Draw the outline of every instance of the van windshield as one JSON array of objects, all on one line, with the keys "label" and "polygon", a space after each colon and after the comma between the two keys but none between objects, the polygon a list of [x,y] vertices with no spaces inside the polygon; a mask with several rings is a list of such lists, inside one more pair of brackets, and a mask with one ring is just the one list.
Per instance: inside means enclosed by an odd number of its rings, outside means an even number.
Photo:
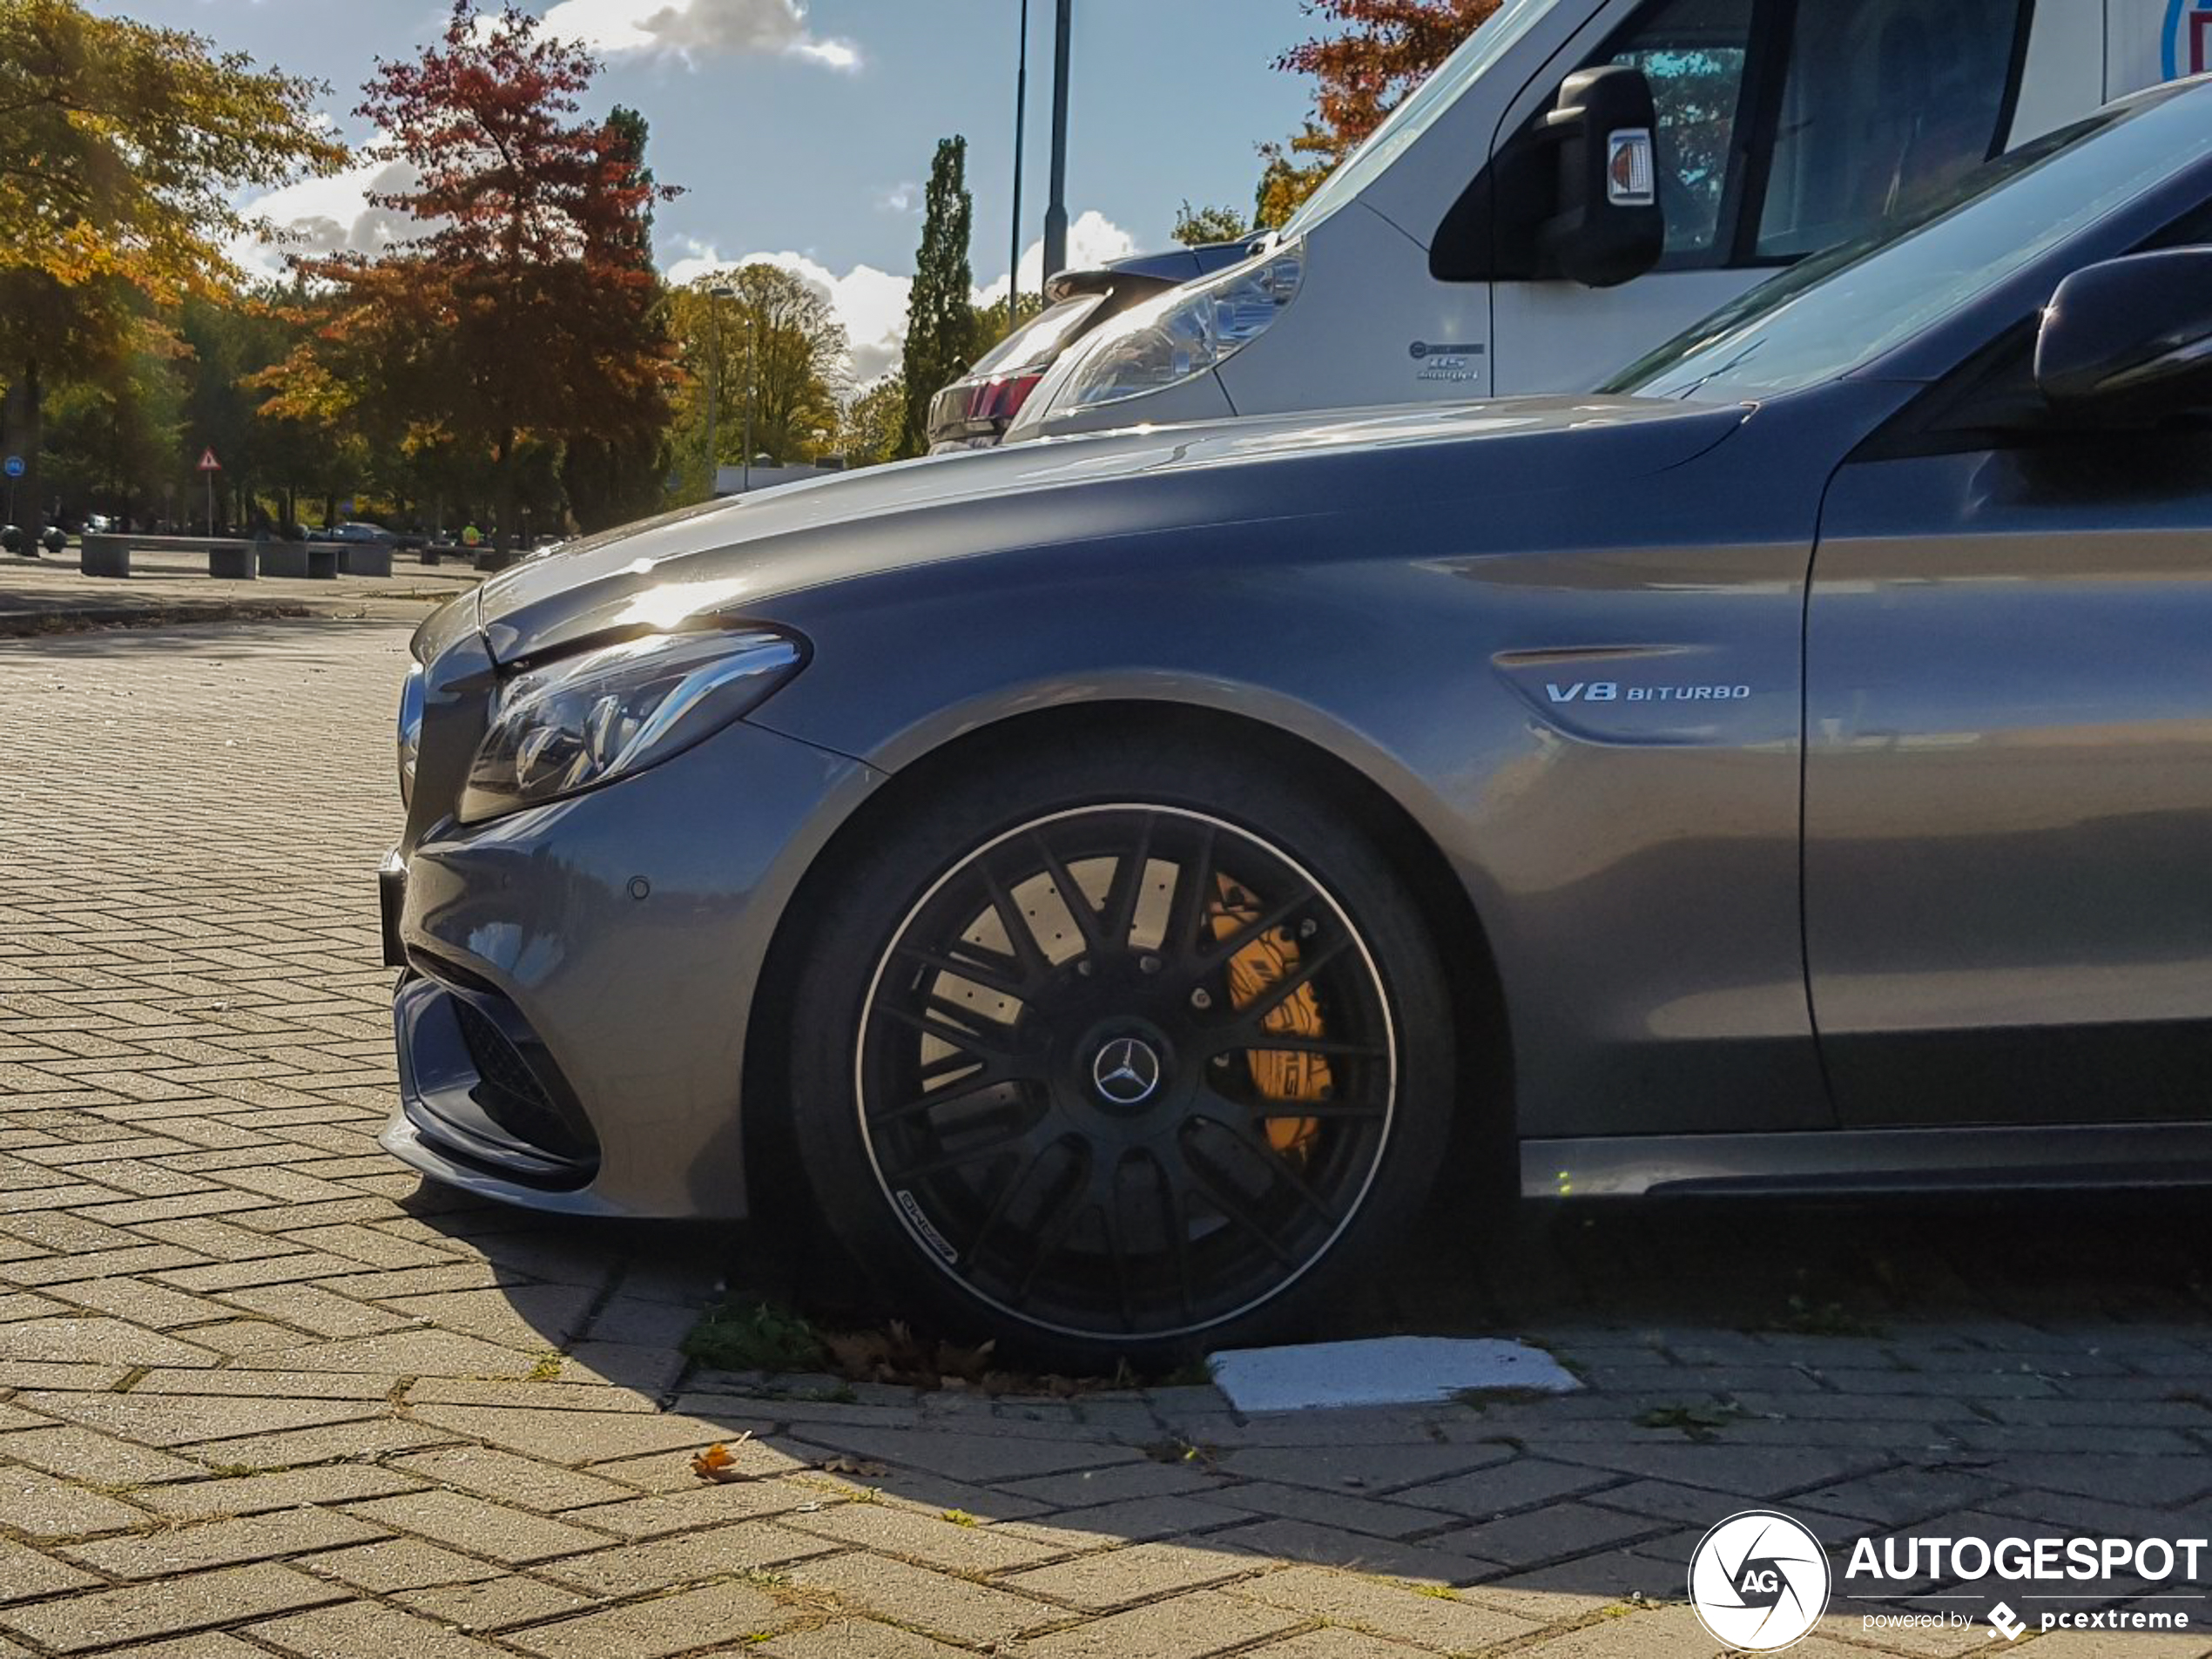
[{"label": "van windshield", "polygon": [[1800,263],[1708,317],[1610,380],[1601,391],[1704,401],[1755,401],[1834,378],[1905,341],[2002,282],[2084,228],[2212,152],[2212,125],[2206,119],[2208,96],[2181,87],[2134,98],[2037,140],[1968,173],[1911,214]]},{"label": "van windshield", "polygon": [[1304,233],[1366,188],[1368,183],[1385,171],[1497,60],[1505,55],[1534,24],[1556,8],[1561,0],[1507,0],[1423,83],[1403,98],[1376,131],[1321,184],[1285,225],[1281,235],[1287,239]]}]

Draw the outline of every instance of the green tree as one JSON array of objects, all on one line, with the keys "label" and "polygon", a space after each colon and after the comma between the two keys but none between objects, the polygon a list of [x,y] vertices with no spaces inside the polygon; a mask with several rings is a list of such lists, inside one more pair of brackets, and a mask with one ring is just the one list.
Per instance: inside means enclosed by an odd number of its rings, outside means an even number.
[{"label": "green tree", "polygon": [[938,144],[926,195],[923,229],[910,297],[902,373],[907,408],[901,455],[919,455],[927,448],[927,410],[934,395],[964,371],[974,355],[976,332],[969,253],[973,206],[964,179],[966,142],[957,134]]},{"label": "green tree", "polygon": [[[704,499],[711,481],[707,433],[710,405],[714,412],[713,463],[731,465],[743,457],[748,407],[753,449],[783,463],[821,452],[826,443],[815,435],[838,430],[840,393],[847,379],[848,338],[826,293],[784,266],[756,261],[738,270],[708,273],[671,294],[671,320],[689,377],[677,410],[686,495]],[[713,295],[718,287],[732,290],[725,298]]]},{"label": "green tree", "polygon": [[861,467],[895,459],[902,449],[907,415],[907,396],[902,377],[894,372],[855,394],[845,403],[837,441],[849,467]]},{"label": "green tree", "polygon": [[1239,240],[1250,234],[1251,227],[1232,206],[1207,205],[1196,207],[1186,199],[1182,204],[1171,231],[1172,239],[1184,246],[1197,246]]},{"label": "green tree", "polygon": [[[637,386],[640,406],[624,429],[578,435],[565,445],[559,473],[570,509],[581,529],[589,534],[650,515],[661,505],[671,454],[667,431],[671,412],[669,387],[658,380]],[[592,216],[612,230],[608,258],[626,260],[654,280],[652,302],[625,313],[631,336],[624,349],[634,357],[666,361],[672,352],[670,301],[653,266],[651,230],[654,175],[644,161],[649,131],[646,118],[636,110],[617,105],[607,124],[613,138],[608,177],[618,188],[644,190],[644,206],[636,213]]]},{"label": "green tree", "polygon": [[304,171],[333,172],[346,158],[343,146],[320,129],[311,106],[319,84],[257,68],[241,53],[219,53],[197,35],[92,14],[75,0],[0,0],[0,369],[10,380],[9,446],[31,463],[20,497],[42,502],[37,468],[46,386],[73,379],[111,382],[137,353],[161,351],[165,326],[148,307],[220,289],[234,276],[222,247],[253,226],[234,201],[240,188],[279,185]]}]

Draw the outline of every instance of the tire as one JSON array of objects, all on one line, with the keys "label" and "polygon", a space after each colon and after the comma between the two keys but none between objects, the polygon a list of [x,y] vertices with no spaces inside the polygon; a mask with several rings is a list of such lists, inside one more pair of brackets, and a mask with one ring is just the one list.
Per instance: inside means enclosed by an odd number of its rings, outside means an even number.
[{"label": "tire", "polygon": [[1376,1272],[1443,1167],[1453,1113],[1453,1022],[1435,948],[1386,861],[1357,825],[1271,765],[1185,740],[1111,743],[950,774],[877,822],[863,854],[840,862],[792,1002],[787,1133],[820,1215],[911,1322],[945,1334],[995,1336],[1002,1353],[1062,1370],[1171,1364],[1197,1352],[1320,1329],[1338,1306],[1372,1305]]}]

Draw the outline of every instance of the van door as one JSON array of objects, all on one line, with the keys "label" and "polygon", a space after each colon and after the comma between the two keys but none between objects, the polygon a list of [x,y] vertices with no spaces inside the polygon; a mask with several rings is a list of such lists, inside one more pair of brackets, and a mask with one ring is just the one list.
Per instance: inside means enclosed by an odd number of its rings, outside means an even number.
[{"label": "van door", "polygon": [[1493,285],[1493,369],[1499,393],[1586,389],[1750,287],[1805,254],[1865,232],[2005,147],[2019,86],[2033,0],[1858,0],[1846,6],[1811,0],[1647,0],[1591,47],[1576,41],[1529,87],[1505,126],[1511,143],[1573,69],[1602,64],[1633,64],[1650,80],[1656,110],[1659,192],[1667,223],[1666,251],[1656,270],[1614,289],[1593,289],[1561,280],[1501,280]]}]

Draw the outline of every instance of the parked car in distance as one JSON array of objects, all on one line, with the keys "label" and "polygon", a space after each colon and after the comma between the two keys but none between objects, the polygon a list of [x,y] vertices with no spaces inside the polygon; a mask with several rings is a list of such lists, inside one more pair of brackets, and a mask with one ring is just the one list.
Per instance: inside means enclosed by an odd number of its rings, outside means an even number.
[{"label": "parked car in distance", "polygon": [[480,1195],[576,1215],[732,1216],[794,1190],[921,1323],[1086,1368],[1310,1331],[1373,1287],[1399,1233],[1443,1178],[1464,1211],[1503,1183],[1547,1200],[1644,1193],[2148,1185],[2212,1178],[2212,916],[2203,853],[2212,833],[2212,80],[2145,92],[2010,153],[1856,242],[1804,261],[1585,395],[1143,428],[882,469],[679,513],[508,570],[423,624],[401,709],[403,833],[383,879],[402,1087],[382,1143],[416,1169]]},{"label": "parked car in distance", "polygon": [[1150,422],[1590,388],[1606,373],[1791,262],[1909,211],[1966,169],[2140,87],[2206,68],[2212,17],[2202,0],[1507,0],[1288,220],[1231,266],[1114,312],[1096,312],[998,388],[998,402],[1020,395],[1008,441]]},{"label": "parked car in distance", "polygon": [[368,522],[347,521],[330,528],[325,538],[334,542],[359,543],[396,543],[398,539],[395,533],[381,525]]}]

